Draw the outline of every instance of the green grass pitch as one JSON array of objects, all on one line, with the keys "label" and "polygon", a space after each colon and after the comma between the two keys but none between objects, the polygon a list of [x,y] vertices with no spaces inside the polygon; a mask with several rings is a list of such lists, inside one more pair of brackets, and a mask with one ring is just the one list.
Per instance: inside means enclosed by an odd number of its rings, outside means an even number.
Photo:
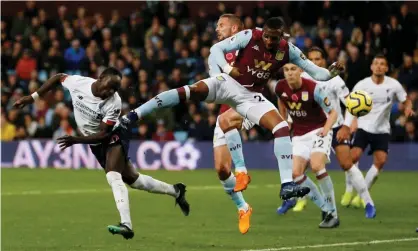
[{"label": "green grass pitch", "polygon": [[[175,172],[161,171],[145,172],[153,177],[173,183],[181,181],[188,185],[188,199],[191,204],[191,213],[189,217],[184,217],[178,208],[174,208],[174,199],[168,196],[158,195],[130,189],[130,200],[135,236],[132,240],[125,240],[120,236],[113,236],[107,232],[106,225],[118,223],[119,217],[114,201],[103,172],[87,170],[23,169],[2,169],[1,173],[2,189],[2,245],[2,251],[85,251],[142,250],[146,251],[237,250],[310,250],[315,248],[310,245],[325,245],[314,249],[328,251],[347,250],[418,250],[418,233],[414,232],[418,225],[418,172],[383,172],[371,192],[377,207],[377,218],[373,220],[365,219],[363,209],[338,208],[342,225],[338,229],[328,230],[318,229],[320,213],[313,203],[309,202],[307,209],[301,213],[290,212],[284,216],[279,216],[275,212],[280,203],[278,195],[279,189],[279,175],[277,171],[251,171],[252,183],[244,194],[246,199],[253,207],[252,225],[248,234],[242,235],[238,232],[236,208],[224,193],[214,170],[206,170]],[[336,198],[339,203],[344,186],[344,172],[330,172],[336,191]],[[362,243],[377,240],[398,240],[407,238],[409,241],[368,244]],[[337,242],[339,246],[328,246]]]}]

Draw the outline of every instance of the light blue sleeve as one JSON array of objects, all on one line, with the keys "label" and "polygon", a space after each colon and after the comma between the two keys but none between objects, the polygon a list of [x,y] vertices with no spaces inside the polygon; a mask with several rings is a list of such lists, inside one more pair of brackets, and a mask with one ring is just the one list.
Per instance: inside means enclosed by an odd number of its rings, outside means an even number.
[{"label": "light blue sleeve", "polygon": [[[225,53],[242,49],[246,47],[250,41],[252,37],[252,30],[244,30],[240,32],[231,37],[217,43],[211,47],[210,52],[213,57],[213,61],[219,68],[223,69],[223,67],[228,63],[225,59]],[[213,63],[211,67],[214,67]]]},{"label": "light blue sleeve", "polygon": [[291,43],[289,41],[289,61],[294,64],[301,68],[316,80],[319,81],[325,81],[329,80],[333,77],[327,69],[318,66],[308,59],[306,57],[302,52],[301,50]]},{"label": "light blue sleeve", "polygon": [[326,92],[318,85],[315,86],[314,95],[314,100],[320,105],[323,110],[327,113],[331,112],[332,108],[331,102],[327,96]]},{"label": "light blue sleeve", "polygon": [[221,73],[222,73],[222,71],[218,65],[217,65],[213,54],[210,54],[208,58],[209,75],[212,77]]}]

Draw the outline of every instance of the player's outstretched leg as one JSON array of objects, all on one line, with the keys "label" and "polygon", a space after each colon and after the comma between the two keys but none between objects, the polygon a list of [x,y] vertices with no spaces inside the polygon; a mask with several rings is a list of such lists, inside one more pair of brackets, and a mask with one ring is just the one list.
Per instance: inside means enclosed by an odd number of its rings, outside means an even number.
[{"label": "player's outstretched leg", "polygon": [[204,101],[208,97],[209,91],[209,87],[204,81],[200,81],[190,86],[184,86],[176,89],[172,89],[161,93],[156,96],[123,117],[122,122],[129,125],[158,109],[167,108],[175,106],[180,103],[185,102],[189,100],[200,101]]},{"label": "player's outstretched leg", "polygon": [[214,151],[215,167],[217,171],[219,179],[225,191],[230,197],[234,203],[238,210],[238,218],[239,222],[238,227],[240,232],[244,234],[248,232],[250,227],[250,220],[252,212],[252,208],[245,200],[242,192],[233,192],[236,183],[236,179],[233,173],[231,173],[231,156],[227,148],[226,142],[224,140],[222,132],[216,132],[215,128]]},{"label": "player's outstretched leg", "polygon": [[[249,109],[247,116],[249,120],[256,123],[259,122],[260,126],[272,131],[274,138],[274,153],[277,159],[280,173],[281,183],[282,184],[280,194],[281,199],[286,200],[296,197],[302,197],[309,193],[310,189],[306,187],[302,187],[293,182],[292,173],[293,162],[292,159],[292,143],[290,139],[290,130],[287,122],[282,119],[276,109],[271,110],[263,114],[259,120],[253,117],[252,109],[257,110],[257,106]],[[259,111],[255,111],[254,114],[260,113]]]},{"label": "player's outstretched leg", "polygon": [[122,173],[124,182],[128,184],[132,188],[158,194],[165,194],[171,196],[175,199],[175,204],[178,204],[182,212],[186,216],[188,216],[190,212],[190,206],[186,199],[186,185],[179,183],[173,185],[153,178],[150,176],[138,173],[134,168],[130,162],[127,169]]},{"label": "player's outstretched leg", "polygon": [[243,146],[240,134],[238,129],[241,129],[243,121],[243,117],[234,110],[230,109],[219,116],[219,125],[224,133],[225,138],[231,157],[235,167],[236,176],[236,184],[234,188],[234,192],[239,192],[245,190],[251,181],[251,177],[248,175],[244,159],[243,150]]}]

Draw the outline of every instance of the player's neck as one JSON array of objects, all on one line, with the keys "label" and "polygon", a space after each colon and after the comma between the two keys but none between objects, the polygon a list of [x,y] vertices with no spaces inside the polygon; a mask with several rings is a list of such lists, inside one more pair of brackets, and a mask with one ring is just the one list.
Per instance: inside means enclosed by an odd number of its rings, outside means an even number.
[{"label": "player's neck", "polygon": [[302,81],[299,81],[292,84],[289,84],[290,89],[294,90],[292,91],[300,89],[302,85]]},{"label": "player's neck", "polygon": [[91,87],[91,91],[94,96],[100,98],[98,91],[98,81],[97,81],[93,83],[92,83]]},{"label": "player's neck", "polygon": [[372,81],[376,84],[382,84],[384,80],[384,76],[385,78],[384,74],[383,76],[372,75]]}]

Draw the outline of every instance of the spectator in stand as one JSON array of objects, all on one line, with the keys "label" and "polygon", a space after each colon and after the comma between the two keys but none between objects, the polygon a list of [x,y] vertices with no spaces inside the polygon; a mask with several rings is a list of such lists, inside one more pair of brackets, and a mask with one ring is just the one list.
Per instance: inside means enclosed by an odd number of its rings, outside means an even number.
[{"label": "spectator in stand", "polygon": [[16,126],[9,122],[6,116],[6,114],[2,109],[1,116],[1,134],[0,132],[1,141],[11,141],[15,138],[16,132]]},{"label": "spectator in stand", "polygon": [[153,134],[152,139],[153,140],[159,142],[167,141],[171,141],[174,140],[174,135],[172,131],[168,131],[165,126],[165,124],[163,120],[158,120],[157,123],[157,128],[155,133]]},{"label": "spectator in stand", "polygon": [[44,26],[41,25],[39,18],[35,16],[36,17],[32,17],[31,21],[31,25],[26,27],[23,36],[24,39],[29,39],[31,35],[35,35],[41,39],[43,42],[47,37],[47,32]]},{"label": "spectator in stand", "polygon": [[37,64],[36,60],[32,57],[30,50],[26,49],[25,49],[23,53],[23,54],[22,58],[18,60],[16,67],[16,72],[19,79],[28,81],[29,79],[30,81],[31,74],[33,71],[37,69]]},{"label": "spectator in stand", "polygon": [[54,132],[53,137],[54,141],[55,140],[58,138],[66,135],[75,136],[76,134],[75,130],[71,127],[69,121],[65,119],[64,119],[60,121],[60,125],[58,129]]},{"label": "spectator in stand", "polygon": [[74,39],[71,43],[71,47],[65,50],[64,59],[65,59],[66,69],[74,72],[73,74],[75,74],[75,72],[73,71],[80,70],[82,62],[86,59],[85,58],[86,54],[84,48],[80,47],[80,42],[78,39]]},{"label": "spectator in stand", "polygon": [[407,54],[404,54],[403,59],[403,63],[401,67],[398,75],[398,79],[401,84],[405,86],[408,91],[418,91],[418,65],[414,64],[413,61],[412,56]]}]

